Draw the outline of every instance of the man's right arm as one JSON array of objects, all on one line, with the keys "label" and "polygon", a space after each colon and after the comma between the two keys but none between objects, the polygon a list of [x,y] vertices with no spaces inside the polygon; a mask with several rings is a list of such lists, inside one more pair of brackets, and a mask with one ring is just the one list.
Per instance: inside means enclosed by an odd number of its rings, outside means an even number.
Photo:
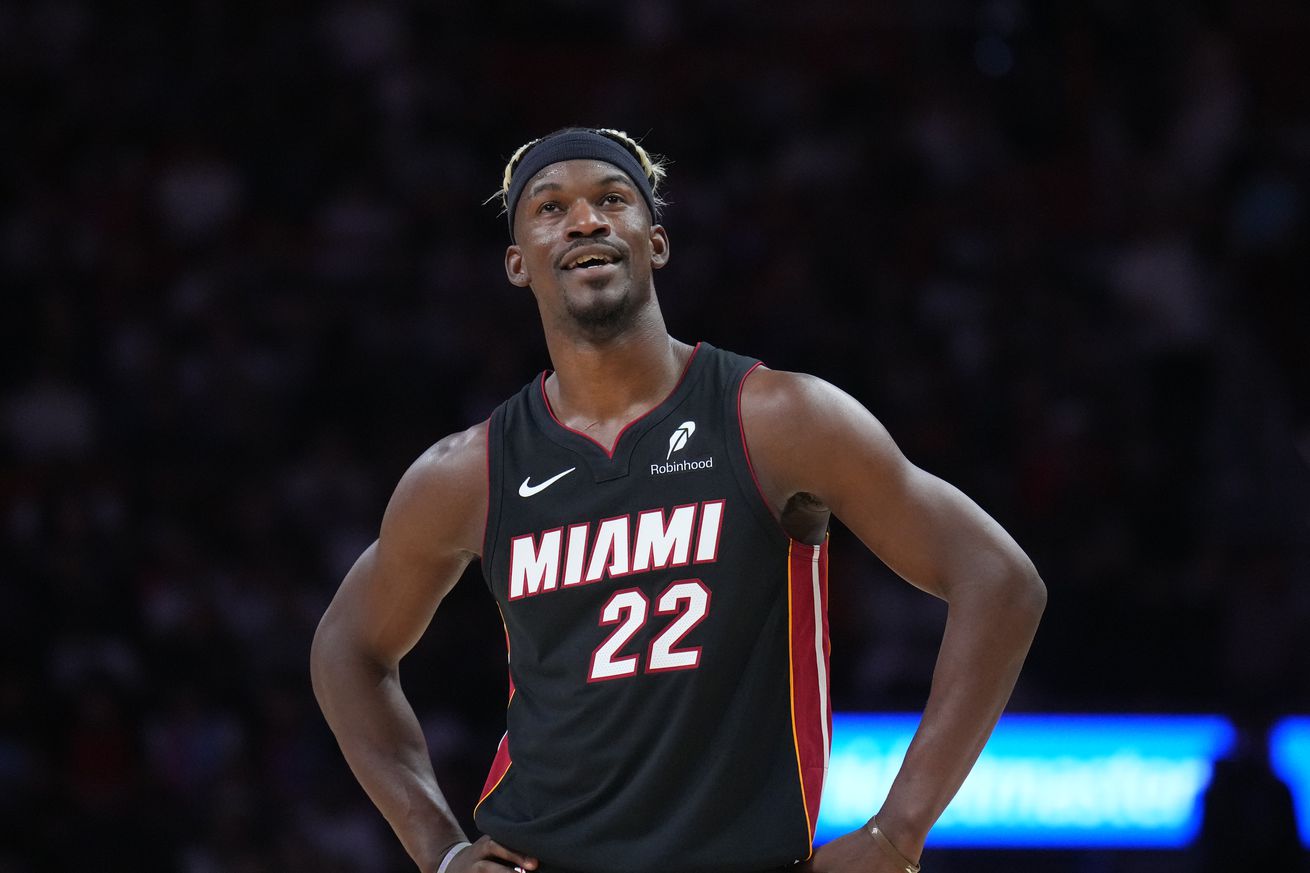
[{"label": "man's right arm", "polygon": [[[437,784],[419,722],[400,686],[398,664],[426,630],[438,605],[481,549],[487,505],[486,422],[440,441],[415,462],[400,481],[385,512],[378,540],[363,553],[344,579],[316,630],[311,653],[311,674],[316,697],[353,773],[422,871],[434,871],[452,845],[466,839]],[[498,855],[530,868],[536,863],[503,850],[483,838],[474,854]]]}]

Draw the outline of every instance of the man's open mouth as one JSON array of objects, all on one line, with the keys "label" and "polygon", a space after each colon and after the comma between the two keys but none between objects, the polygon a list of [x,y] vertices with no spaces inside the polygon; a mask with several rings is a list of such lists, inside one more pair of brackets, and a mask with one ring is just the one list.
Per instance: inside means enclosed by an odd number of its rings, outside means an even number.
[{"label": "man's open mouth", "polygon": [[589,252],[572,257],[564,262],[563,269],[567,270],[582,269],[589,269],[616,263],[619,259],[616,255],[605,252]]}]

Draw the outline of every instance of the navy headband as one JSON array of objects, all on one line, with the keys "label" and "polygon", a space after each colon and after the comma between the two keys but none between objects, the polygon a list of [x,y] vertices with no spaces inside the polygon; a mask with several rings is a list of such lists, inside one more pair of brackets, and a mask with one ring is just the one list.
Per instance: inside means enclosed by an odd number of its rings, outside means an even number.
[{"label": "navy headband", "polygon": [[506,198],[506,205],[511,241],[514,237],[513,226],[516,206],[528,182],[539,172],[547,166],[564,161],[578,159],[600,160],[614,165],[630,177],[643,196],[654,220],[656,215],[655,200],[650,181],[638,160],[628,149],[611,138],[590,130],[565,130],[547,137],[526,150],[519,165],[513,170]]}]

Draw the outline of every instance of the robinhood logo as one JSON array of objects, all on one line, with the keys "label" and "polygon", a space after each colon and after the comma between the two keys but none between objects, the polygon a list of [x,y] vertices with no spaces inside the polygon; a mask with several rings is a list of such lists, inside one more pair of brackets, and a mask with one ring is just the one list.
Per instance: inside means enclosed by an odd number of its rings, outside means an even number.
[{"label": "robinhood logo", "polygon": [[674,431],[669,440],[669,449],[665,459],[668,460],[674,452],[679,451],[684,448],[691,437],[695,433],[696,425],[692,420],[684,422]]},{"label": "robinhood logo", "polygon": [[686,421],[677,427],[670,437],[666,463],[662,464],[656,463],[651,465],[650,471],[652,476],[694,470],[709,469],[713,467],[713,457],[687,461],[670,461],[672,454],[681,451],[688,443],[697,428],[694,421]]}]

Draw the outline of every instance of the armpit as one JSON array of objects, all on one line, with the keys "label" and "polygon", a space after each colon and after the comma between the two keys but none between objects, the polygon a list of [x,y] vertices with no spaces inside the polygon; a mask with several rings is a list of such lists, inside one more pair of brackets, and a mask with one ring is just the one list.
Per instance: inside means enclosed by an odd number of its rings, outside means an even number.
[{"label": "armpit", "polygon": [[821,543],[826,533],[831,513],[827,506],[815,495],[805,492],[798,492],[789,498],[780,515],[780,523],[789,536],[798,541],[813,545]]}]

